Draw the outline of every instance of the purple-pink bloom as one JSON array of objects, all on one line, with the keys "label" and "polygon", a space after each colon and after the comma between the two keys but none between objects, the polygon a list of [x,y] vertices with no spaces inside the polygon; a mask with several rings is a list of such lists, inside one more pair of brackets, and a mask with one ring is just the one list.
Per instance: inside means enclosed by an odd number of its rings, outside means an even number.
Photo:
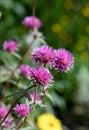
[{"label": "purple-pink bloom", "polygon": [[36,93],[37,94],[33,93],[29,95],[29,99],[32,100],[33,100],[33,99],[37,101],[41,101],[41,99],[40,95],[39,95]]},{"label": "purple-pink bloom", "polygon": [[54,60],[55,55],[54,50],[54,49],[48,46],[44,46],[44,45],[40,47],[35,49],[34,50],[32,54],[32,57],[35,62],[40,64],[47,65],[51,66],[51,65]]},{"label": "purple-pink bloom", "polygon": [[8,112],[8,109],[6,107],[0,106],[0,118],[4,118]]},{"label": "purple-pink bloom", "polygon": [[21,65],[19,69],[21,74],[26,77],[27,77],[28,73],[30,70],[30,66],[26,65]]},{"label": "purple-pink bloom", "polygon": [[61,48],[60,50],[59,48],[56,52],[55,59],[53,63],[53,67],[57,70],[61,71],[66,72],[71,69],[69,68],[72,68],[74,63],[74,58],[72,54],[67,50]]},{"label": "purple-pink bloom", "polygon": [[29,72],[28,77],[29,78],[35,83],[40,84],[44,86],[45,86],[49,85],[52,81],[53,77],[52,76],[48,70],[42,67],[34,67],[32,68],[31,68]]},{"label": "purple-pink bloom", "polygon": [[17,42],[12,40],[8,40],[10,41],[5,41],[3,45],[3,49],[7,51],[11,51],[9,52],[13,51],[17,51],[18,49]]},{"label": "purple-pink bloom", "polygon": [[12,123],[12,119],[7,117],[5,120],[5,126],[6,128],[10,127]]},{"label": "purple-pink bloom", "polygon": [[32,108],[31,108],[25,104],[19,104],[21,105],[16,105],[16,108],[15,106],[14,110],[16,113],[17,114],[19,115],[17,116],[24,117],[28,116],[28,114],[30,114],[32,112]]},{"label": "purple-pink bloom", "polygon": [[24,18],[23,22],[22,22],[24,26],[32,28],[37,28],[37,29],[41,27],[42,23],[41,23],[40,19],[34,16],[28,16]]}]

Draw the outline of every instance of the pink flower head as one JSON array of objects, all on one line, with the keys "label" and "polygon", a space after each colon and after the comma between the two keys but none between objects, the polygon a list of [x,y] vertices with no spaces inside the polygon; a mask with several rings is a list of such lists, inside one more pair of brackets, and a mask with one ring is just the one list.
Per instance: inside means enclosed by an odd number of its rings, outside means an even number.
[{"label": "pink flower head", "polygon": [[53,63],[53,67],[58,70],[61,71],[67,72],[69,69],[73,67],[74,62],[74,58],[72,54],[68,51],[64,49],[60,48],[62,49],[58,49],[56,52],[56,54],[55,59]]},{"label": "pink flower head", "polygon": [[54,59],[55,54],[53,49],[50,47],[46,46],[42,46],[38,48],[37,48],[33,51],[32,56],[33,60],[37,63],[45,65],[47,64],[51,66],[51,64]]},{"label": "pink flower head", "polygon": [[37,101],[41,101],[41,99],[40,95],[33,93],[31,94],[30,95],[30,100],[34,100],[35,99]]},{"label": "pink flower head", "polygon": [[32,112],[32,108],[31,108],[25,104],[19,104],[21,105],[16,105],[16,108],[15,106],[14,110],[16,113],[17,114],[21,117],[25,117],[29,115],[27,114],[30,114]]},{"label": "pink flower head", "polygon": [[17,51],[18,49],[18,47],[16,41],[10,40],[9,41],[5,41],[3,45],[4,50],[12,52],[10,51]]},{"label": "pink flower head", "polygon": [[37,29],[41,27],[42,23],[41,22],[37,17],[33,16],[28,16],[24,18],[23,22],[22,22],[24,26],[32,28],[37,28]]},{"label": "pink flower head", "polygon": [[5,121],[5,126],[6,128],[10,127],[12,123],[12,119],[10,118],[6,118]]},{"label": "pink flower head", "polygon": [[5,117],[8,112],[8,109],[6,107],[0,106],[0,117],[3,118]]},{"label": "pink flower head", "polygon": [[19,70],[20,68],[20,73],[24,76],[26,77],[27,76],[29,71],[30,71],[30,66],[26,65],[24,65],[20,66]]},{"label": "pink flower head", "polygon": [[48,70],[42,67],[39,67],[37,68],[34,67],[30,69],[28,77],[29,78],[35,83],[41,84],[41,85],[45,86],[49,85],[52,81],[53,77],[52,76]]}]

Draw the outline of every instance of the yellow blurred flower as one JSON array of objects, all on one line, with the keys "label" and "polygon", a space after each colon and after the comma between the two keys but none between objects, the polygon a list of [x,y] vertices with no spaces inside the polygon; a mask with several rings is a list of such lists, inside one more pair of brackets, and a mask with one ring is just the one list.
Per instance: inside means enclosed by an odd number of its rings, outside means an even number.
[{"label": "yellow blurred flower", "polygon": [[79,41],[82,43],[85,43],[89,41],[89,40],[88,36],[84,35],[82,35],[79,37]]},{"label": "yellow blurred flower", "polygon": [[62,25],[67,24],[71,21],[70,20],[69,16],[65,15],[61,17],[60,22]]},{"label": "yellow blurred flower", "polygon": [[86,6],[82,9],[82,12],[83,16],[88,17],[89,17],[89,1],[87,4],[86,2]]},{"label": "yellow blurred flower", "polygon": [[89,55],[88,52],[85,51],[81,53],[81,59],[84,60],[89,59]]},{"label": "yellow blurred flower", "polygon": [[86,28],[86,32],[89,33],[89,25],[87,25]]},{"label": "yellow blurred flower", "polygon": [[86,8],[87,6],[89,9],[89,2],[87,2],[86,4]]},{"label": "yellow blurred flower", "polygon": [[53,32],[56,33],[60,32],[62,28],[59,24],[53,24],[51,29],[52,29]]},{"label": "yellow blurred flower", "polygon": [[82,11],[83,16],[88,17],[89,17],[89,8],[83,8]]},{"label": "yellow blurred flower", "polygon": [[68,10],[72,9],[74,6],[74,4],[72,0],[65,0],[64,5],[64,7]]},{"label": "yellow blurred flower", "polygon": [[45,114],[40,115],[37,120],[37,125],[40,130],[62,130],[62,125],[60,120],[58,119],[53,115],[48,113],[43,113]]},{"label": "yellow blurred flower", "polygon": [[81,42],[78,42],[75,46],[75,48],[79,51],[81,51],[85,49],[85,44]]},{"label": "yellow blurred flower", "polygon": [[59,36],[60,38],[64,40],[65,43],[69,43],[73,41],[71,40],[73,40],[71,35],[66,32],[62,32]]}]

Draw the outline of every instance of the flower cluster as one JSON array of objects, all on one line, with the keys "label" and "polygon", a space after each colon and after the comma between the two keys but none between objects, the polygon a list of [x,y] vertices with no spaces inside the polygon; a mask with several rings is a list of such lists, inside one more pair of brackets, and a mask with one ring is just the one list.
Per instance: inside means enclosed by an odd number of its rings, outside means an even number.
[{"label": "flower cluster", "polygon": [[46,64],[47,65],[48,65],[52,67],[56,70],[63,72],[66,72],[72,68],[74,63],[74,58],[73,56],[68,50],[60,48],[61,49],[56,50],[48,46],[42,46],[40,47],[35,49],[32,54],[32,58],[35,63],[39,63],[39,64],[43,66],[41,67],[31,67],[27,65],[22,65],[20,68],[20,72],[23,76],[27,77],[36,84],[40,84],[44,86],[48,86],[52,81],[53,77],[49,71],[47,70],[49,69],[44,68]]},{"label": "flower cluster", "polygon": [[72,69],[74,62],[74,58],[72,54],[68,51],[65,49],[59,48],[61,49],[55,50],[47,46],[42,46],[40,47],[35,49],[32,54],[33,61],[37,62],[35,63],[40,63],[41,65],[45,65],[47,64],[53,66],[51,67],[55,67],[53,68],[60,71],[68,72],[66,71],[70,70],[71,67]]},{"label": "flower cluster", "polygon": [[[34,105],[36,105],[36,102],[42,106],[41,96],[39,95],[44,94],[43,92],[44,89],[45,93],[47,89],[53,81],[53,77],[49,70],[46,68],[53,68],[58,71],[65,72],[69,71],[73,66],[74,62],[74,58],[73,56],[68,50],[61,48],[57,50],[53,48],[46,45],[44,45],[34,49],[31,55],[32,58],[35,64],[37,64],[37,66],[35,65],[37,67],[32,67],[28,65],[25,64],[21,65],[22,62],[26,53],[26,51],[23,57],[21,57],[21,59],[15,70],[19,68],[20,74],[29,79],[30,79],[31,82],[29,83],[32,85],[25,89],[21,89],[22,92],[21,95],[22,96],[26,98],[26,104],[17,104],[13,109],[13,104],[12,107],[11,107],[18,116],[19,118],[17,119],[26,119],[23,117],[26,117],[31,114],[33,109]],[[46,114],[40,115],[37,121],[38,127],[43,130],[47,130],[45,129],[52,130],[62,130],[61,122],[57,118],[50,114],[44,113]],[[33,32],[36,28],[36,30],[40,28],[42,24],[40,20],[37,17],[33,16],[28,16],[24,18],[23,23],[24,26],[32,28]],[[3,49],[10,52],[17,51],[18,49],[17,43],[15,41],[11,40],[7,41],[5,41],[3,45]],[[1,107],[0,105],[0,121],[2,121],[5,117],[7,115],[8,111],[5,107]],[[6,127],[9,127],[12,122],[10,118],[6,118],[4,123]],[[58,26],[58,30],[57,32],[61,30],[59,26],[55,25],[56,29]],[[27,91],[31,89],[31,93],[29,95],[29,91]],[[41,85],[43,86],[42,88],[39,86]],[[18,100],[20,99],[22,98],[18,98]],[[38,93],[38,88],[39,90],[39,92]],[[15,93],[18,94],[18,92]],[[26,93],[26,94],[23,93],[27,92]],[[42,90],[42,93],[40,93],[41,92]],[[19,121],[18,124],[19,126]],[[12,74],[11,76],[13,76]],[[39,87],[37,87],[38,85]],[[34,41],[35,43],[35,40]]]}]

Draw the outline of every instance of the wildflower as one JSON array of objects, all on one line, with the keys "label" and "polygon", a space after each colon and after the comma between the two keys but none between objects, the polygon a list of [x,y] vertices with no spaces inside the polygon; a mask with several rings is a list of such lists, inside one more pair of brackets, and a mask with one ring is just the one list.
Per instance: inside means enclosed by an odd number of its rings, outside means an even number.
[{"label": "wildflower", "polygon": [[40,115],[37,120],[37,125],[40,130],[62,130],[62,126],[61,121],[57,119],[54,115],[46,113],[45,113],[41,115]]},{"label": "wildflower", "polygon": [[53,24],[52,29],[53,32],[55,33],[59,33],[62,29],[61,25],[60,25],[56,23],[57,24]]},{"label": "wildflower", "polygon": [[29,78],[35,83],[41,84],[41,85],[45,86],[49,85],[52,81],[53,77],[52,76],[48,70],[42,67],[36,67],[38,68],[32,67],[34,68],[31,68],[29,72],[28,77]]},{"label": "wildflower", "polygon": [[10,40],[9,41],[5,41],[3,45],[4,50],[12,52],[10,51],[17,51],[18,49],[18,47],[16,41]]},{"label": "wildflower", "polygon": [[85,44],[80,41],[76,44],[75,43],[75,47],[77,51],[83,51],[85,48]]},{"label": "wildflower", "polygon": [[37,29],[41,27],[42,23],[41,22],[37,17],[33,16],[28,16],[24,18],[23,22],[22,22],[24,26],[32,28],[37,28]]},{"label": "wildflower", "polygon": [[25,104],[19,104],[21,105],[16,105],[16,108],[15,106],[14,110],[16,113],[17,114],[21,117],[25,117],[29,115],[27,114],[30,114],[32,112],[32,108],[31,108]]},{"label": "wildflower", "polygon": [[69,69],[73,67],[74,62],[74,58],[70,52],[66,50],[61,48],[62,49],[57,50],[56,53],[55,59],[53,63],[53,67],[58,70],[61,71],[67,72]]},{"label": "wildflower", "polygon": [[30,94],[29,98],[30,96],[30,100],[42,101],[41,100],[41,99],[40,95],[33,93],[31,94]]},{"label": "wildflower", "polygon": [[66,32],[62,32],[59,36],[64,42],[68,44],[69,43],[73,41],[71,40],[73,40],[71,35]]},{"label": "wildflower", "polygon": [[89,53],[85,51],[83,51],[80,56],[80,57],[82,60],[86,60],[89,59]]},{"label": "wildflower", "polygon": [[88,17],[89,17],[89,6],[87,9],[86,7],[82,9],[82,12],[83,16]]},{"label": "wildflower", "polygon": [[6,107],[0,106],[0,118],[4,118],[8,112],[8,109]]},{"label": "wildflower", "polygon": [[67,10],[71,10],[74,6],[74,4],[72,0],[66,0],[64,4],[64,6]]},{"label": "wildflower", "polygon": [[47,64],[51,66],[51,63],[54,59],[54,54],[55,56],[54,51],[51,47],[46,46],[42,46],[40,47],[35,49],[32,54],[32,57],[35,62],[40,64],[47,65]]},{"label": "wildflower", "polygon": [[86,27],[86,31],[89,35],[89,25],[87,25]]},{"label": "wildflower", "polygon": [[26,77],[27,76],[30,69],[30,66],[26,65],[24,65],[20,66],[19,70],[20,68],[20,73],[24,76]]},{"label": "wildflower", "polygon": [[60,20],[61,25],[65,26],[66,24],[70,23],[70,17],[67,15],[63,15]]},{"label": "wildflower", "polygon": [[5,126],[6,128],[10,127],[12,123],[12,119],[10,118],[6,118],[5,121]]},{"label": "wildflower", "polygon": [[82,12],[83,16],[84,16],[88,18],[89,16],[89,2],[87,2],[86,5],[82,10]]}]

